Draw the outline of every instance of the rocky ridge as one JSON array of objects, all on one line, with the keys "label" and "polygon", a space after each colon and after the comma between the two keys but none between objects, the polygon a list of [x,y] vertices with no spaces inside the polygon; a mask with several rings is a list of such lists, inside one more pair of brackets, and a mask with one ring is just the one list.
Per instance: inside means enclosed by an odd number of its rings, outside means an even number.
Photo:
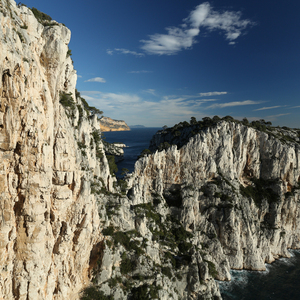
[{"label": "rocky ridge", "polygon": [[104,117],[104,116],[100,119],[100,123],[101,131],[105,132],[110,131],[130,131],[130,129],[126,123],[122,120],[114,120],[108,117]]}]

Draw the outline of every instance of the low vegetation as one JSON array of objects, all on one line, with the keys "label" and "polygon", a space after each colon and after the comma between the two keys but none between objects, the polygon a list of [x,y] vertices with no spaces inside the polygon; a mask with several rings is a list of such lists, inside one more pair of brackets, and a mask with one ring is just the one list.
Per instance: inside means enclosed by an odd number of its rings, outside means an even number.
[{"label": "low vegetation", "polygon": [[261,207],[262,202],[264,199],[268,201],[268,203],[278,202],[280,198],[278,194],[273,191],[272,186],[273,186],[279,182],[276,180],[267,180],[260,178],[251,178],[252,184],[247,186],[247,187],[240,186],[240,191],[243,196],[246,197],[253,199],[253,200],[258,207]]},{"label": "low vegetation", "polygon": [[204,117],[201,121],[197,121],[195,117],[191,118],[190,122],[185,121],[174,125],[174,126],[169,128],[166,126],[164,126],[163,130],[159,131],[161,141],[162,142],[158,145],[151,144],[150,149],[154,153],[156,150],[161,151],[167,149],[173,145],[177,145],[178,149],[179,148],[188,143],[189,139],[207,128],[217,125],[220,121],[224,121],[231,122],[244,125],[266,133],[271,136],[278,139],[283,143],[295,142],[300,144],[300,129],[293,129],[286,127],[274,127],[271,122],[268,122],[262,119],[250,122],[245,118],[241,121],[237,120],[230,116],[226,116],[222,118],[215,116],[212,118],[208,117]]},{"label": "low vegetation", "polygon": [[49,24],[50,21],[52,21],[52,18],[48,15],[40,11],[34,7],[32,7],[31,10],[36,18],[40,23],[44,25]]},{"label": "low vegetation", "polygon": [[113,300],[114,298],[113,296],[109,295],[110,296],[105,295],[103,291],[98,290],[97,287],[93,286],[87,288],[85,288],[81,295],[80,300]]}]

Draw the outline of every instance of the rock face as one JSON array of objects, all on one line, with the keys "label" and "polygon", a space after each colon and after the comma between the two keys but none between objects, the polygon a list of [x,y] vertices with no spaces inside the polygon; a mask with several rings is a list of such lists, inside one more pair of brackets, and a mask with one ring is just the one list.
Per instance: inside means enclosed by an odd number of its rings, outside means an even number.
[{"label": "rock face", "polygon": [[[166,199],[170,206],[176,205],[176,193],[180,199],[178,214],[186,229],[191,231],[196,236],[201,236],[198,232],[205,232],[216,238],[210,239],[202,236],[196,243],[206,243],[212,254],[212,258],[216,263],[220,279],[230,279],[229,268],[240,269],[265,270],[265,262],[270,263],[280,256],[289,257],[288,248],[299,248],[300,229],[299,231],[300,169],[299,163],[300,155],[300,147],[299,142],[288,141],[283,142],[271,135],[237,123],[224,121],[211,128],[204,130],[190,139],[186,145],[179,149],[175,146],[141,159],[136,163],[135,172],[131,179],[131,198],[134,203],[151,200],[153,192],[157,193]],[[153,139],[152,145],[167,141],[158,136]],[[300,139],[296,135],[296,141]]]},{"label": "rock face", "polygon": [[108,117],[102,117],[100,120],[100,124],[101,130],[102,132],[113,131],[130,131],[130,129],[126,123],[122,120],[114,120]]},{"label": "rock face", "polygon": [[95,281],[101,292],[117,299],[138,299],[142,297],[164,299],[222,299],[215,280],[231,280],[230,269],[265,270],[265,262],[270,263],[280,257],[289,257],[288,248],[299,248],[300,233],[299,229],[300,171],[299,165],[300,151],[299,141],[300,131],[292,130],[274,129],[267,133],[233,121],[220,121],[215,124],[196,133],[196,127],[190,126],[183,130],[172,139],[170,134],[160,132],[152,139],[152,149],[164,147],[178,141],[181,147],[174,145],[169,148],[141,158],[136,163],[134,173],[127,176],[127,185],[122,196],[108,198],[103,196],[102,201],[105,205],[102,210],[103,233],[106,237],[106,245],[101,267],[96,271]]},{"label": "rock face", "polygon": [[[98,212],[94,195],[90,193],[90,183],[95,177],[102,177],[103,187],[112,190],[113,179],[110,175],[106,157],[96,158],[103,152],[101,141],[97,144],[93,138],[99,135],[99,123],[96,117],[88,117],[75,93],[76,74],[69,56],[68,45],[71,35],[69,29],[54,21],[44,25],[37,21],[31,10],[24,6],[17,6],[13,0],[0,0],[0,7],[0,145],[0,203],[1,207],[0,228],[0,299],[76,299],[81,288],[89,282],[89,274],[92,262],[99,253],[101,237]],[[62,94],[74,99],[73,106],[63,106],[60,102]]]}]

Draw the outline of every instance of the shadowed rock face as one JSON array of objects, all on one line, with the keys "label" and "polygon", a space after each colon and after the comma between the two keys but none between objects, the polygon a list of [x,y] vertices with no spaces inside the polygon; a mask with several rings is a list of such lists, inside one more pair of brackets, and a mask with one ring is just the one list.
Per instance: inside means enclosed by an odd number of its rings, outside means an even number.
[{"label": "shadowed rock face", "polygon": [[100,123],[101,131],[105,132],[110,131],[129,131],[130,129],[126,123],[122,120],[114,120],[108,117],[103,117],[100,119]]},{"label": "shadowed rock face", "polygon": [[[0,299],[71,299],[89,280],[90,252],[101,239],[98,214],[94,196],[90,194],[90,180],[95,176],[101,176],[107,188],[113,188],[105,156],[100,163],[96,158],[96,145],[91,139],[92,133],[100,129],[97,118],[83,118],[79,125],[79,113],[74,110],[74,118],[67,118],[66,110],[59,102],[60,92],[72,95],[76,105],[81,105],[80,100],[75,99],[76,72],[73,68],[72,61],[67,54],[71,33],[66,27],[53,21],[53,26],[44,26],[37,21],[31,10],[24,6],[17,7],[15,1],[1,1],[0,2],[0,186]],[[85,153],[78,148],[78,141],[85,147]]]}]

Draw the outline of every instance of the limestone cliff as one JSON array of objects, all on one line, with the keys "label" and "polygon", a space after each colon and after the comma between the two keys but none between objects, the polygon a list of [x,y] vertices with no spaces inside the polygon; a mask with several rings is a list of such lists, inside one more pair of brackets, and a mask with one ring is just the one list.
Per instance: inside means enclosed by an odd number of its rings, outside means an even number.
[{"label": "limestone cliff", "polygon": [[[299,248],[300,196],[300,131],[262,126],[255,128],[228,118],[224,120],[217,118],[211,123],[184,123],[158,133],[151,142],[152,153],[137,160],[134,172],[117,181],[110,170],[114,169],[113,159],[107,160],[105,152],[117,151],[102,143],[99,119],[75,88],[76,76],[68,48],[70,30],[45,15],[34,13],[23,5],[17,6],[13,0],[0,0],[0,71],[2,75],[0,84],[0,299],[57,299],[79,299],[81,295],[103,299],[222,299],[215,279],[230,280],[230,269],[263,270],[266,262],[270,262],[281,256],[289,256],[288,248]],[[123,125],[115,122],[116,127]]]},{"label": "limestone cliff", "polygon": [[269,263],[282,256],[289,257],[288,248],[299,248],[300,232],[299,228],[300,172],[299,164],[300,152],[300,130],[269,127],[259,124],[249,125],[226,118],[222,120],[218,119],[190,125],[186,122],[173,128],[159,132],[152,139],[151,150],[160,149],[153,154],[148,154],[136,162],[134,173],[127,176],[126,185],[121,188],[123,196],[102,196],[102,202],[107,203],[101,209],[106,239],[102,264],[95,274],[96,289],[102,295],[112,296],[116,299],[190,299],[222,299],[215,279],[230,280],[230,269],[265,270],[265,262]]},{"label": "limestone cliff", "polygon": [[93,263],[101,251],[101,234],[95,196],[90,193],[90,182],[101,177],[100,186],[111,191],[114,180],[110,175],[108,163],[103,153],[97,117],[89,115],[75,91],[76,75],[69,53],[70,30],[63,25],[53,21],[37,19],[31,10],[23,5],[17,6],[13,0],[0,0],[0,7],[0,181],[0,299],[78,299],[78,293],[89,281],[88,277]]},{"label": "limestone cliff", "polygon": [[[176,144],[165,150],[143,158],[136,163],[135,172],[130,180],[132,202],[151,201],[153,191],[164,197],[170,206],[177,206],[176,210],[180,220],[186,229],[194,234],[194,243],[200,246],[204,244],[210,251],[212,260],[216,265],[218,273],[217,278],[222,279],[230,279],[229,268],[240,269],[265,270],[265,262],[270,263],[280,256],[289,257],[288,248],[300,248],[300,230],[299,202],[300,198],[300,170],[299,161],[300,157],[299,130],[291,130],[284,135],[285,130],[274,129],[273,132],[263,132],[236,122],[220,121],[215,126],[204,129],[197,134],[178,150]],[[152,145],[171,142],[161,134],[153,139]],[[191,127],[182,133],[188,135]]]},{"label": "limestone cliff", "polygon": [[130,131],[130,129],[126,123],[122,120],[114,120],[108,117],[103,117],[100,119],[100,123],[101,131],[105,132],[108,131]]}]

